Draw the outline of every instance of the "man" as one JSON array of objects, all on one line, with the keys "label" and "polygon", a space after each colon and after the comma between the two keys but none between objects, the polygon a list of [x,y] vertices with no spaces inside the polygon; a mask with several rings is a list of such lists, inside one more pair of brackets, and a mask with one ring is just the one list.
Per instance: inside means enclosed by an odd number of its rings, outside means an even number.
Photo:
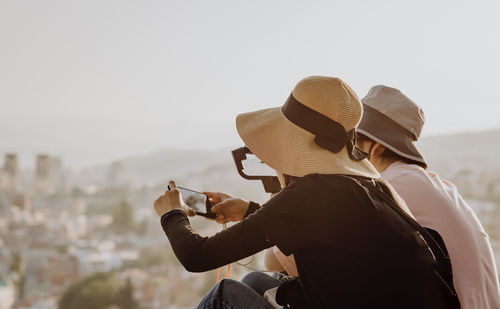
[{"label": "man", "polygon": [[500,308],[500,291],[497,271],[493,254],[487,235],[475,214],[462,198],[454,185],[440,178],[437,174],[426,170],[427,166],[426,162],[414,143],[419,137],[425,120],[422,109],[397,89],[384,86],[373,86],[362,101],[364,110],[362,119],[358,127],[358,146],[370,154],[370,161],[381,174],[382,178],[388,181],[405,201],[411,212],[419,223],[438,232],[443,239],[451,259],[455,286],[462,308]]}]

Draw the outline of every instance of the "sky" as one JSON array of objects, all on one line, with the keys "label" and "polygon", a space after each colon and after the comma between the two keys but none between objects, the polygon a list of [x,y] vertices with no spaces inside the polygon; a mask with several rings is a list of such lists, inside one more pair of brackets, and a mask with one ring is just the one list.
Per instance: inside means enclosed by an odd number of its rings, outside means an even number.
[{"label": "sky", "polygon": [[362,98],[373,85],[383,84],[398,88],[423,108],[427,118],[423,136],[486,130],[500,127],[500,39],[500,1],[284,1],[192,0],[170,1],[86,0],[36,1],[0,0],[0,153],[18,152],[23,166],[32,166],[38,152],[62,157],[66,165],[80,168],[138,154],[144,154],[162,149],[218,149],[242,145],[234,125],[236,114],[282,105],[297,82],[308,75],[324,75],[340,77]]}]

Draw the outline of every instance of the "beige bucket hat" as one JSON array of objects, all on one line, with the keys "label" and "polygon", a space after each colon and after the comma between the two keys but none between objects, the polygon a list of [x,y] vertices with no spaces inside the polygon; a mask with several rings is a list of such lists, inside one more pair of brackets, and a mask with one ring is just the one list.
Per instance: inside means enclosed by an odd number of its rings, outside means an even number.
[{"label": "beige bucket hat", "polygon": [[371,88],[368,93],[362,100],[364,111],[362,119],[358,127],[358,132],[381,144],[400,156],[404,157],[427,169],[427,164],[423,156],[414,143],[419,139],[425,121],[425,117],[422,109],[413,101],[397,89],[383,85],[378,85]]},{"label": "beige bucket hat", "polygon": [[283,107],[276,107],[237,115],[236,124],[238,132],[247,147],[262,161],[277,171],[292,176],[301,177],[311,173],[332,174],[345,174],[376,178],[381,177],[376,170],[367,159],[367,154],[355,147],[355,130],[363,111],[361,102],[351,88],[339,78],[319,76],[312,76],[301,80],[295,87]]}]

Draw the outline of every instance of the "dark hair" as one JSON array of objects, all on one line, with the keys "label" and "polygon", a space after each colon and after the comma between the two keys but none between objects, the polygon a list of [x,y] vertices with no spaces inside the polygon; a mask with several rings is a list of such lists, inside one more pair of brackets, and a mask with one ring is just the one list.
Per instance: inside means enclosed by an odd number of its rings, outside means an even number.
[{"label": "dark hair", "polygon": [[292,184],[294,180],[298,178],[299,177],[292,176],[285,174],[284,173],[285,186],[287,187]]},{"label": "dark hair", "polygon": [[[402,161],[408,164],[416,164],[420,165],[421,163],[402,156],[398,154],[386,147],[387,146],[381,145],[384,146],[384,150],[380,156],[385,159],[393,161]],[[373,144],[377,142],[376,141],[362,134],[358,133],[357,140],[357,142],[368,142]]]}]

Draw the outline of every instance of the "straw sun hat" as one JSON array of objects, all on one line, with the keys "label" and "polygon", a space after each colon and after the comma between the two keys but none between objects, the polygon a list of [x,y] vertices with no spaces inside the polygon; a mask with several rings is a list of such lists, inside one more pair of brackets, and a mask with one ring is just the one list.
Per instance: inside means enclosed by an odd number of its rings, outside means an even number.
[{"label": "straw sun hat", "polygon": [[312,76],[301,80],[295,87],[283,107],[276,107],[237,115],[236,124],[238,132],[245,144],[258,158],[277,171],[292,176],[301,177],[311,173],[330,174],[342,174],[355,175],[376,178],[380,177],[376,170],[367,159],[367,154],[355,147],[355,129],[362,115],[362,106],[359,99],[350,87],[338,78],[318,76]]}]

